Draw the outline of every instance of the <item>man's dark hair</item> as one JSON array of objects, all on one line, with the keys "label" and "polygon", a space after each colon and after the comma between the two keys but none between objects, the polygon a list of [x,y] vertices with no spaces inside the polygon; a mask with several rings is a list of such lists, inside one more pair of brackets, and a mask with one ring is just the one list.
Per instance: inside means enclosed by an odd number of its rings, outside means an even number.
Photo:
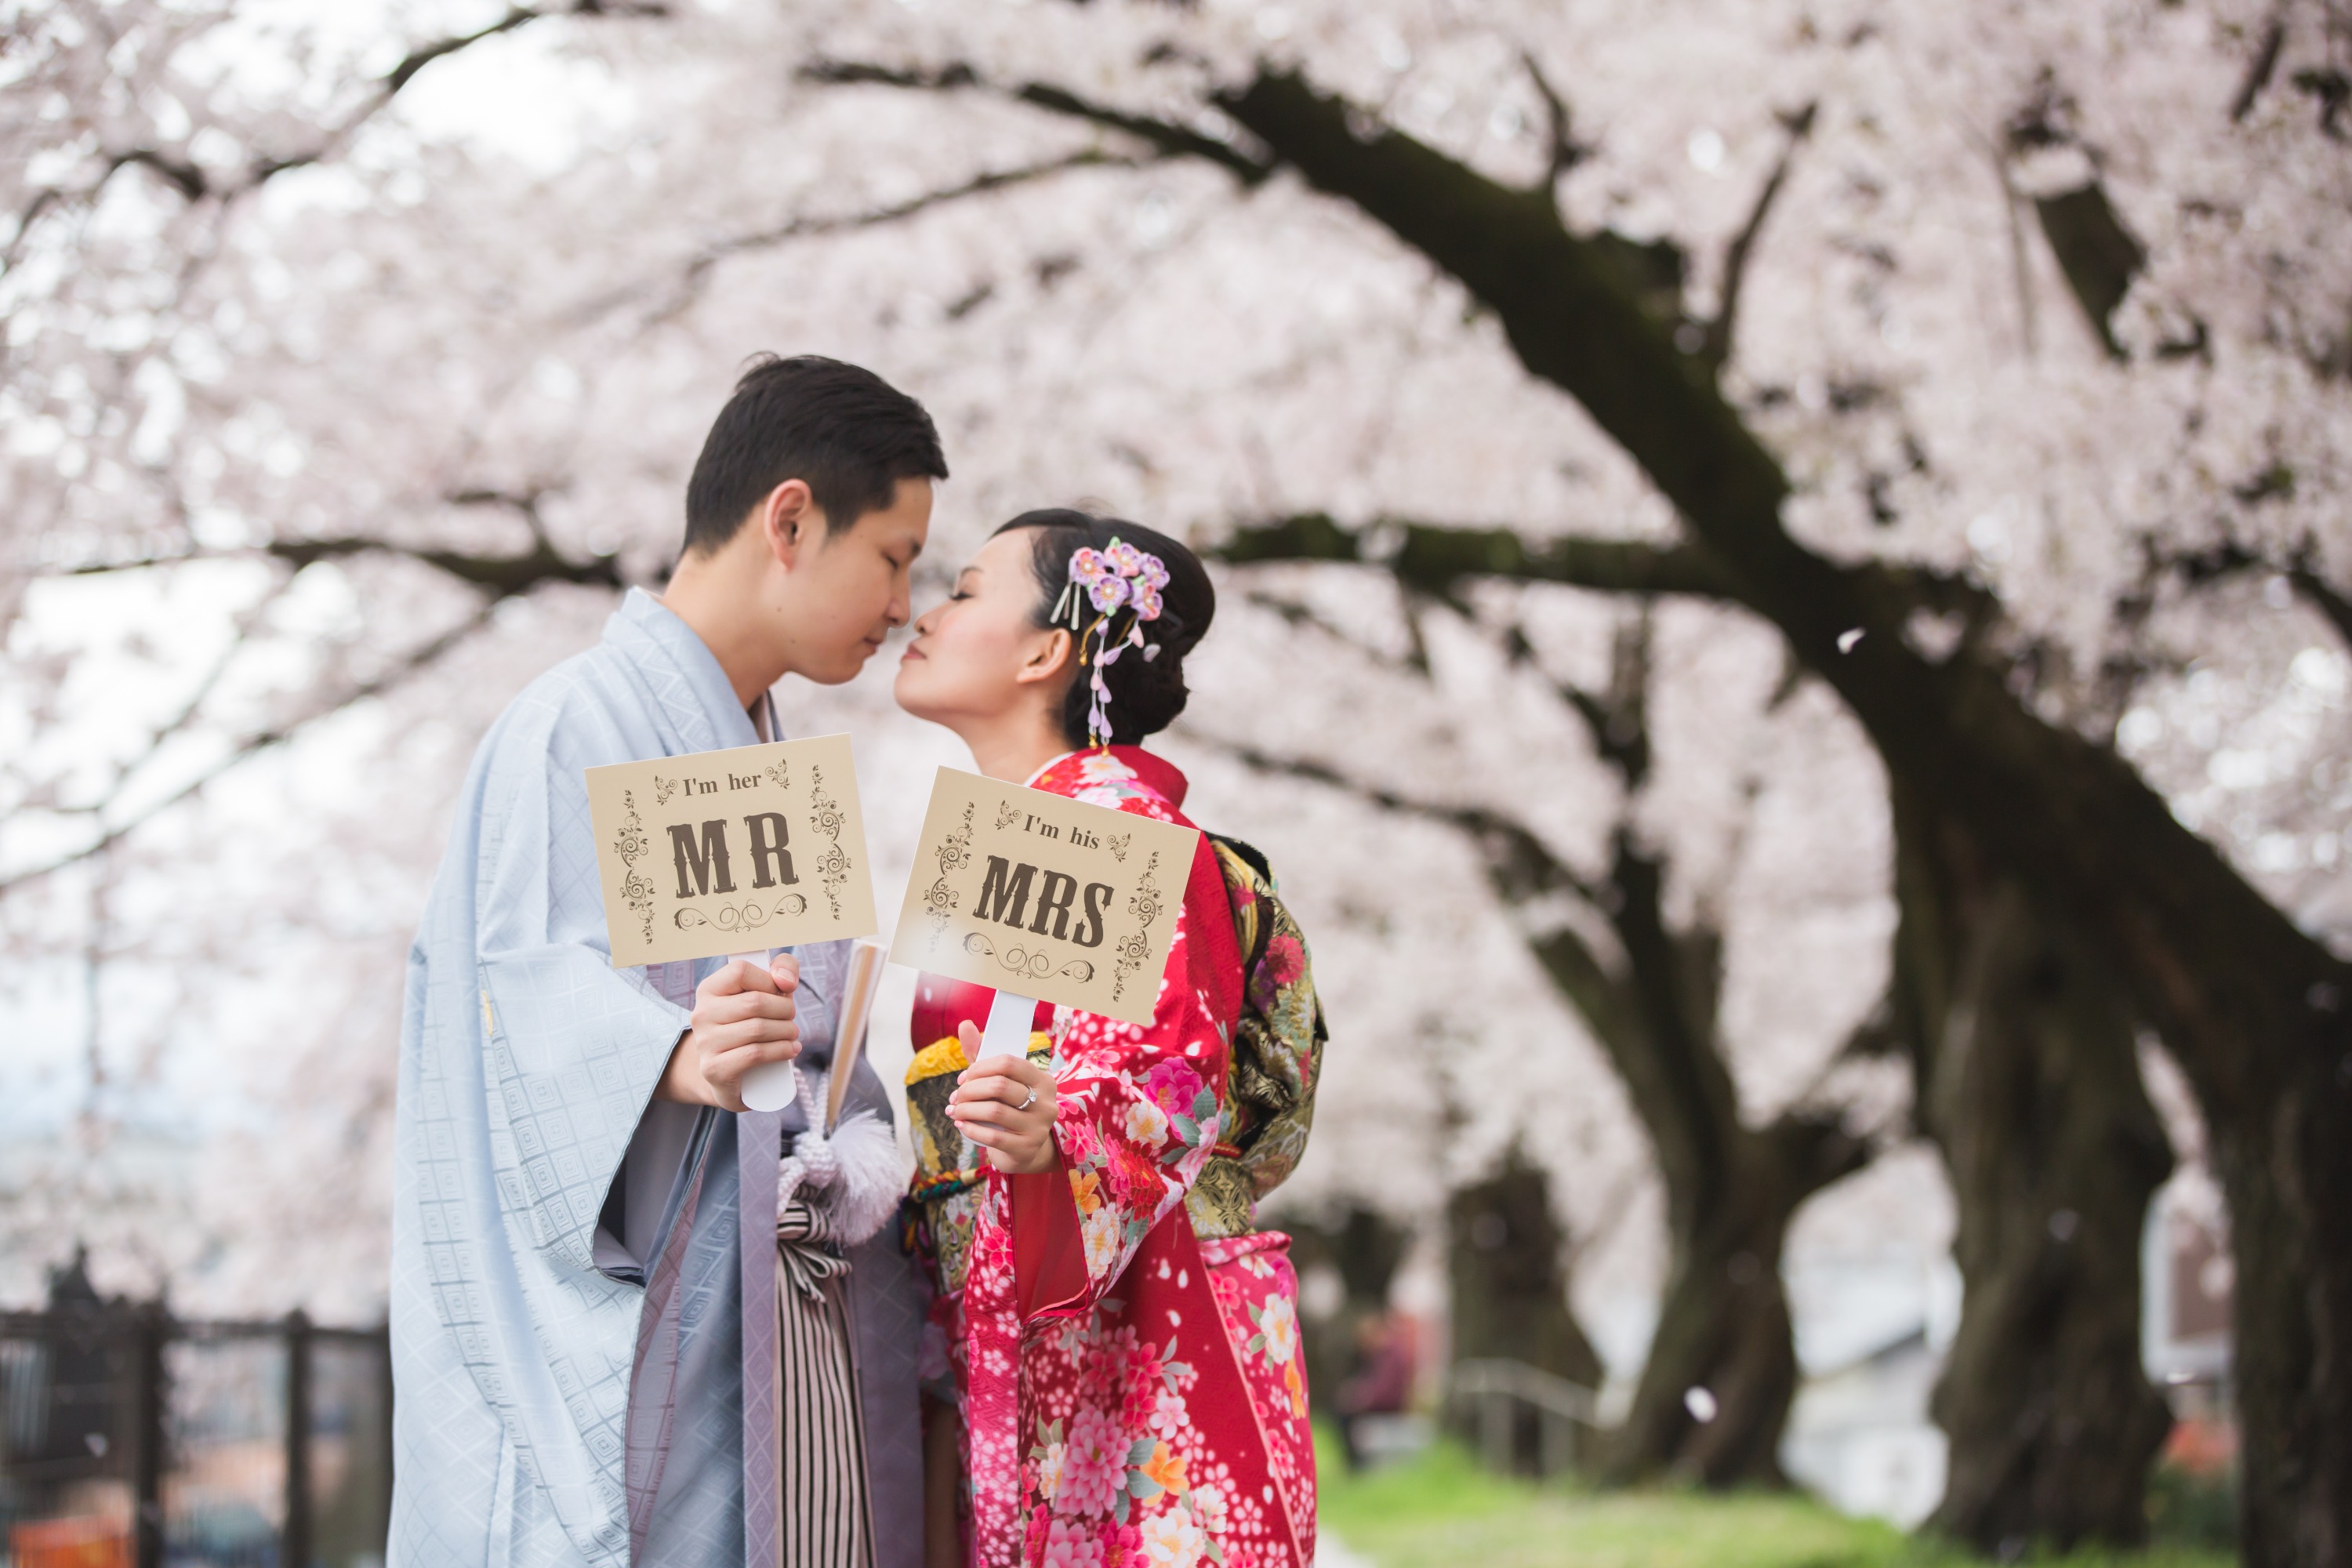
[{"label": "man's dark hair", "polygon": [[685,549],[707,554],[731,541],[753,507],[787,479],[802,479],[825,519],[828,532],[847,530],[867,512],[888,508],[900,479],[949,476],[936,426],[921,405],[866,369],[825,357],[761,354],[743,374],[707,437],[688,486]]}]

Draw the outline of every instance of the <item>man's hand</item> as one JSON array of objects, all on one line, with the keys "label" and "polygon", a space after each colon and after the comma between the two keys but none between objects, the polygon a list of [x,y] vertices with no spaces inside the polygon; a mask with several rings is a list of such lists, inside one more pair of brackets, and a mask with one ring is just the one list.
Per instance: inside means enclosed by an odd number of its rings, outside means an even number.
[{"label": "man's hand", "polygon": [[689,1030],[679,1039],[656,1093],[659,1099],[741,1112],[740,1079],[758,1064],[792,1060],[801,1051],[793,994],[798,985],[798,961],[789,954],[777,956],[766,970],[748,961],[732,961],[698,984]]},{"label": "man's hand", "polygon": [[[1058,1150],[1052,1137],[1056,1100],[1053,1077],[1024,1058],[1007,1054],[978,1059],[962,1073],[945,1110],[967,1139],[987,1150],[991,1163],[1007,1173],[1035,1173],[1053,1170],[1059,1163]],[[968,1058],[979,1049],[982,1038],[977,1026],[966,1021],[959,1032]]]}]

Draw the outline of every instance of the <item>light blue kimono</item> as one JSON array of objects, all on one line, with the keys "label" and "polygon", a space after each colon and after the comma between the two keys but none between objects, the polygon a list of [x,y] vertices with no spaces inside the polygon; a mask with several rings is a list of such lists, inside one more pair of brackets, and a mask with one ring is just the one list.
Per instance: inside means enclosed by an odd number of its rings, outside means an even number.
[{"label": "light blue kimono", "polygon": [[[778,1546],[775,1190],[781,1146],[800,1112],[738,1116],[650,1100],[688,1019],[694,984],[720,961],[617,970],[612,967],[583,773],[588,766],[755,743],[758,736],[719,663],[691,629],[646,594],[633,590],[593,647],[535,680],[496,722],[478,752],[409,965],[398,1090],[391,1300],[395,1476],[389,1552],[394,1568],[656,1563],[665,1568],[777,1568]],[[853,1328],[867,1446],[877,1568],[911,1568],[920,1560],[920,1454],[914,1378],[923,1302],[893,1225],[850,1254]],[[804,949],[799,1010],[807,1067],[827,1061],[846,943]],[[852,1104],[889,1117],[889,1097],[862,1062],[849,1089]]]}]

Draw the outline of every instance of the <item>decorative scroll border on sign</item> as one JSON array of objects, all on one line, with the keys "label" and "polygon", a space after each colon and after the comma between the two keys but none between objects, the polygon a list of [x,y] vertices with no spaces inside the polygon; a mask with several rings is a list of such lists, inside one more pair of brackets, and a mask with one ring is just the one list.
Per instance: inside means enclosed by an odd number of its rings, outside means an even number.
[{"label": "decorative scroll border on sign", "polygon": [[968,802],[962,813],[961,826],[932,848],[940,875],[923,896],[933,931],[927,951],[935,951],[959,902],[960,896],[948,879],[971,863],[972,806]]},{"label": "decorative scroll border on sign", "polygon": [[1140,921],[1137,931],[1120,939],[1117,945],[1113,993],[1114,1000],[1122,998],[1125,980],[1151,956],[1152,949],[1149,932],[1163,910],[1153,876],[1160,861],[1157,850],[1150,858],[1127,906],[1129,914]]},{"label": "decorative scroll border on sign", "polygon": [[824,793],[822,769],[812,764],[811,821],[813,827],[831,839],[831,845],[819,858],[815,866],[834,918],[840,918],[839,889],[848,875],[848,859],[838,841],[845,820],[837,802]]},{"label": "decorative scroll border on sign", "polygon": [[620,889],[626,907],[640,919],[644,939],[651,941],[654,886],[635,868],[635,861],[651,850],[631,791],[623,793],[626,813],[615,834],[614,849],[627,871]]},{"label": "decorative scroll border on sign", "polygon": [[754,901],[737,906],[721,906],[709,917],[694,908],[678,909],[674,915],[674,924],[682,931],[713,925],[721,931],[731,932],[754,929],[766,923],[771,918],[790,918],[805,913],[809,905],[804,896],[790,893],[772,907]]},{"label": "decorative scroll border on sign", "polygon": [[1014,945],[999,952],[986,935],[976,931],[966,934],[963,945],[967,952],[992,959],[1008,973],[1025,980],[1042,980],[1057,973],[1083,984],[1093,979],[1094,964],[1083,960],[1072,960],[1056,970],[1049,954]]}]

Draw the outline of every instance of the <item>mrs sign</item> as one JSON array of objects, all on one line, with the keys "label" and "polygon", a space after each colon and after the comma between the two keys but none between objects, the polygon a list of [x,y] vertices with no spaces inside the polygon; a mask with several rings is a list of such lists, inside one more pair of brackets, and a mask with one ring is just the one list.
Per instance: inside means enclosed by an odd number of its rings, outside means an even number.
[{"label": "mrs sign", "polygon": [[998,989],[982,1051],[1020,1054],[1036,999],[1139,1024],[1150,1022],[1171,934],[1199,837],[1195,830],[943,767],[937,777],[890,956],[893,962]]}]

